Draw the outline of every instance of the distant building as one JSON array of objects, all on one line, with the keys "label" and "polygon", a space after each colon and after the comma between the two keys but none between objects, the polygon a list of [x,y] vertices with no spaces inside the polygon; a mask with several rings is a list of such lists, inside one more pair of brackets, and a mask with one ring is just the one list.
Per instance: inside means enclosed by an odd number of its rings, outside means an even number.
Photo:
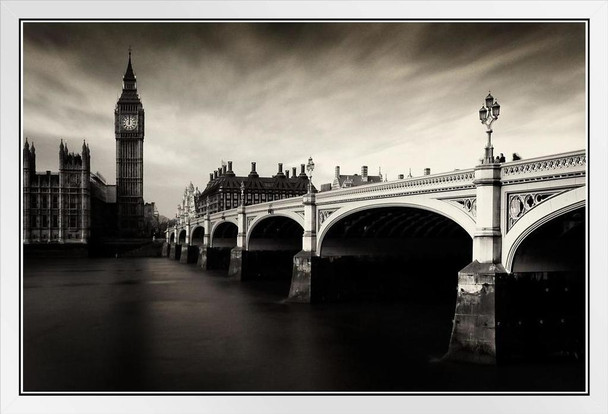
[{"label": "distant building", "polygon": [[368,175],[368,166],[361,166],[361,174],[345,175],[340,175],[340,166],[336,166],[334,179],[331,185],[331,190],[335,189],[352,187],[364,185],[374,183],[382,182],[383,178],[381,173],[376,176],[372,176]]},{"label": "distant building", "polygon": [[153,235],[158,232],[160,223],[159,220],[159,213],[154,202],[144,203],[144,231],[146,235]]},{"label": "distant building", "polygon": [[59,151],[59,172],[36,172],[36,156],[34,144],[30,146],[27,138],[23,150],[23,243],[87,243],[93,238],[109,237],[116,234],[116,186],[106,184],[105,179],[98,173],[90,173],[90,151],[88,145],[83,143],[81,154],[69,152],[67,145],[61,141]]},{"label": "distant building", "polygon": [[90,174],[90,183],[91,205],[90,211],[91,219],[91,230],[90,235],[92,240],[106,238],[112,238],[118,236],[118,230],[117,226],[118,218],[117,200],[116,193],[116,185],[111,185],[107,184],[105,178],[98,172]]},{"label": "distant building", "polygon": [[145,203],[144,206],[144,217],[148,219],[158,219],[159,215],[157,208],[156,210],[155,202],[150,202],[152,203]]},{"label": "distant building", "polygon": [[195,188],[192,182],[185,188],[182,200],[178,206],[176,215],[176,219],[179,224],[185,224],[188,220],[188,218],[193,218],[197,216],[197,203],[198,197],[201,194],[197,187]]},{"label": "distant building", "polygon": [[87,243],[90,235],[90,155],[88,146],[84,142],[81,154],[70,153],[66,145],[61,141],[59,153],[59,172],[47,171],[43,173],[36,172],[36,156],[34,144],[30,146],[26,137],[23,153],[23,243],[51,242],[66,243]]},{"label": "distant building", "polygon": [[332,184],[330,183],[325,183],[320,186],[320,192],[330,191],[332,188]]},{"label": "distant building", "polygon": [[305,172],[305,165],[301,163],[301,169],[298,175],[295,166],[290,176],[289,170],[283,172],[283,164],[279,162],[277,173],[271,177],[260,177],[256,171],[256,163],[252,161],[250,173],[246,176],[236,176],[232,169],[232,162],[230,161],[210,174],[209,181],[204,191],[193,194],[192,203],[197,215],[202,215],[230,209],[240,206],[242,200],[241,193],[244,197],[244,205],[250,205],[299,196],[306,194],[308,190],[309,180]]}]

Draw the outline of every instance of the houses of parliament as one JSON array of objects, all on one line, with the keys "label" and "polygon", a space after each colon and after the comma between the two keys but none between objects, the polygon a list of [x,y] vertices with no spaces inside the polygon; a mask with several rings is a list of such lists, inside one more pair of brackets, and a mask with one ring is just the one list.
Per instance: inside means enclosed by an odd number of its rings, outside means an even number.
[{"label": "houses of parliament", "polygon": [[123,80],[122,93],[116,104],[114,115],[116,150],[116,185],[109,185],[100,173],[90,173],[91,152],[87,143],[83,142],[80,153],[70,152],[68,145],[61,140],[59,144],[59,172],[36,172],[36,147],[26,139],[23,150],[23,243],[88,243],[92,240],[106,238],[133,238],[145,236],[144,219],[145,214],[154,214],[154,203],[144,204],[143,193],[143,150],[145,117],[143,105],[138,93],[136,78],[131,61],[131,50]]}]

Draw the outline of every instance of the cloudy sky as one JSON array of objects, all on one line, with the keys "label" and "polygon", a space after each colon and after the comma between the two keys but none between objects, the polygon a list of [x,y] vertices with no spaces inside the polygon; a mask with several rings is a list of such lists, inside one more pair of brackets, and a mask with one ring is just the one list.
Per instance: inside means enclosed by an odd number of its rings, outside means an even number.
[{"label": "cloudy sky", "polygon": [[316,165],[312,180],[318,185],[332,180],[335,165],[340,165],[343,174],[358,173],[362,164],[375,174],[380,166],[390,181],[400,173],[419,175],[428,166],[433,173],[473,167],[482,155],[487,136],[478,119],[478,110],[490,89],[501,105],[501,118],[493,125],[495,154],[516,152],[526,158],[586,148],[585,27],[579,23],[299,23],[29,23],[23,25],[23,132],[37,147],[37,170],[57,170],[59,139],[67,140],[71,151],[80,151],[83,138],[91,145],[92,171],[98,171],[111,183],[115,183],[114,107],[121,90],[130,44],[133,49],[133,65],[146,115],[144,150],[144,199],[156,202],[161,214],[173,217],[186,185],[191,182],[202,189],[207,184],[209,172],[230,159],[238,176],[248,174],[251,161],[256,161],[260,175],[273,175],[280,161],[287,167],[298,166],[312,156]]}]

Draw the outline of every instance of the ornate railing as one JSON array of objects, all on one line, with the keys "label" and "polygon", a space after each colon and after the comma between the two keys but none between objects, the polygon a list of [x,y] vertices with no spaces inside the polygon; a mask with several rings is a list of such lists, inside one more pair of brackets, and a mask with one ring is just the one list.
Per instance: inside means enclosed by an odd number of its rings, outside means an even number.
[{"label": "ornate railing", "polygon": [[550,175],[568,173],[580,175],[584,175],[586,171],[586,150],[580,150],[566,153],[506,163],[502,166],[501,172],[502,180],[505,181],[519,180],[527,176]]},{"label": "ornate railing", "polygon": [[369,194],[384,192],[399,192],[400,189],[403,192],[411,192],[417,190],[433,190],[442,191],[448,188],[465,188],[473,186],[474,174],[474,169],[469,169],[465,170],[460,170],[420,177],[366,185],[350,188],[332,190],[327,192],[322,192],[317,194],[317,200],[322,200],[330,198],[341,198],[354,195]]}]

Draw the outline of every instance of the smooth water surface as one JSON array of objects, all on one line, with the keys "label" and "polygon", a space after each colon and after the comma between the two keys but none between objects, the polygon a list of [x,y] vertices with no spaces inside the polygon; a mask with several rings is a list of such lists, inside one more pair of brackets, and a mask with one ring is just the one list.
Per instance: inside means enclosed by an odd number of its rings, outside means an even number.
[{"label": "smooth water surface", "polygon": [[414,302],[368,302],[307,305],[286,303],[289,282],[240,282],[227,279],[224,271],[206,271],[165,258],[101,259],[49,259],[26,262],[23,280],[23,391],[394,391],[471,391],[582,390],[584,385],[584,365],[581,361],[549,364],[517,364],[499,367],[436,362],[448,348],[453,310],[421,300]]}]

